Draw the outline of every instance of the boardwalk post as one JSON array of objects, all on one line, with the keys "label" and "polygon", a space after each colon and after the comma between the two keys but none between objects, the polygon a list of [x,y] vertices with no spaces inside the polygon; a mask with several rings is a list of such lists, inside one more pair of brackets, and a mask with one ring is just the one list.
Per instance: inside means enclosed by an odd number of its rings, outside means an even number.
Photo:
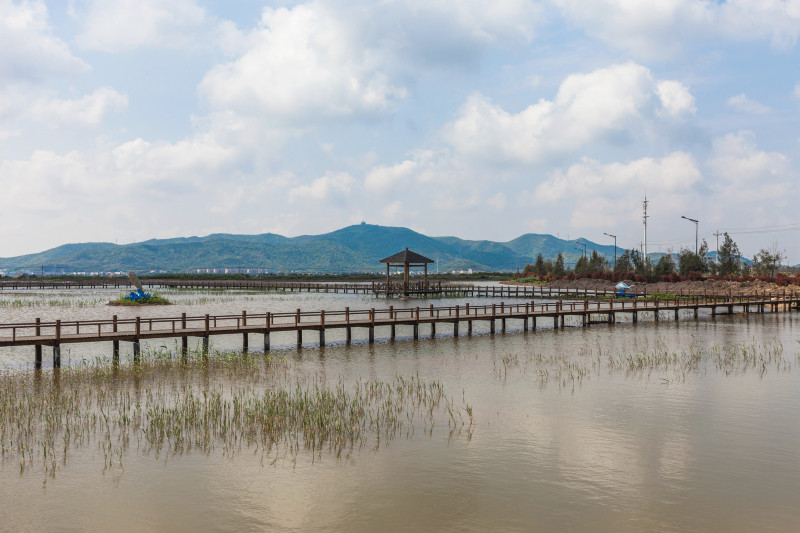
[{"label": "boardwalk post", "polygon": [[374,338],[375,316],[375,309],[371,307],[369,314],[370,323],[369,330],[369,338],[368,340],[370,344],[374,343]]},{"label": "boardwalk post", "polygon": [[[185,358],[188,354],[188,338],[184,333],[181,337],[181,356]],[[181,328],[185,333],[186,327],[186,314],[184,311],[181,315]]]},{"label": "boardwalk post", "polygon": [[270,336],[271,316],[270,312],[265,312],[265,322],[264,345],[264,349],[265,353],[270,351]]},{"label": "boardwalk post", "polygon": [[416,307],[414,313],[413,335],[413,339],[416,340],[419,338],[419,307]]},{"label": "boardwalk post", "polygon": [[[119,346],[119,340],[112,340],[112,359],[114,363],[118,363],[119,361],[120,350]],[[116,333],[118,330],[118,319],[117,315],[113,315],[112,320],[112,332]]]},{"label": "boardwalk post", "polygon": [[325,347],[325,311],[321,309],[320,314],[320,326],[319,341],[320,347]]},{"label": "boardwalk post", "polygon": [[563,312],[563,300],[559,300],[557,303],[560,321],[560,327],[563,329],[565,325],[565,316]]},{"label": "boardwalk post", "polygon": [[459,305],[455,305],[455,319],[453,331],[454,336],[456,339],[459,335]]},{"label": "boardwalk post", "polygon": [[396,326],[395,322],[396,318],[394,314],[394,310],[393,305],[390,305],[389,310],[389,317],[392,321],[390,328],[390,340],[394,341],[396,337]]},{"label": "boardwalk post", "polygon": [[349,326],[350,322],[350,310],[349,306],[345,308],[345,321],[347,325],[346,330],[346,344],[351,344],[352,338],[352,328]]},{"label": "boardwalk post", "polygon": [[297,330],[297,336],[296,345],[299,349],[302,345],[303,333],[299,326],[301,321],[301,310],[298,308],[295,315],[295,325],[298,329]]},{"label": "boardwalk post", "polygon": [[523,320],[523,331],[526,332],[528,331],[528,317],[530,313],[529,303],[525,302],[525,314]]},{"label": "boardwalk post", "polygon": [[[242,335],[243,335],[243,339],[242,350],[243,353],[247,353],[249,348],[248,343],[248,334],[245,330]],[[246,327],[246,311],[242,311],[241,321],[241,325],[243,329]]]},{"label": "boardwalk post", "polygon": [[133,343],[133,352],[134,362],[138,362],[140,353],[140,335],[141,321],[138,315],[135,322],[135,337]]},{"label": "boardwalk post", "polygon": [[56,319],[55,332],[55,341],[53,347],[53,364],[54,368],[60,368],[61,366],[60,340],[61,336],[61,321]]},{"label": "boardwalk post", "polygon": [[[35,344],[35,369],[41,369],[42,365],[42,346],[39,344]],[[36,318],[35,334],[37,337],[41,335],[41,326],[40,328],[41,318]]]},{"label": "boardwalk post", "polygon": [[207,355],[209,350],[209,345],[210,325],[209,314],[205,314],[204,319],[204,334],[202,340],[203,349],[203,353]]},{"label": "boardwalk post", "polygon": [[496,304],[492,304],[491,313],[490,329],[490,333],[493,335],[495,332],[496,310]]},{"label": "boardwalk post", "polygon": [[435,338],[436,334],[436,323],[434,319],[434,308],[433,304],[430,304],[430,310],[429,312],[431,320],[430,324],[431,328],[431,338]]}]

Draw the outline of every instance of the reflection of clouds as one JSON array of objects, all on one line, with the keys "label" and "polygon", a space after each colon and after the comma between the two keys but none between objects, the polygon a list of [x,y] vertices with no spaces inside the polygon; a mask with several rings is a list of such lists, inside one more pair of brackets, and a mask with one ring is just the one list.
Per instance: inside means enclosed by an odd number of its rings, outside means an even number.
[{"label": "reflection of clouds", "polygon": [[674,433],[670,433],[662,442],[658,459],[658,472],[660,476],[674,480],[688,479],[691,464],[694,460],[692,448],[685,435]]}]

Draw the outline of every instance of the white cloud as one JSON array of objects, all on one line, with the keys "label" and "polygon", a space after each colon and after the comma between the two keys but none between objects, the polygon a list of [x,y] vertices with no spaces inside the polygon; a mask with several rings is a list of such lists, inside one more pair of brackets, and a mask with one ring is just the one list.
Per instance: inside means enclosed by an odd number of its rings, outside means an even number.
[{"label": "white cloud", "polygon": [[256,110],[275,117],[295,119],[323,116],[332,117],[386,111],[394,101],[405,96],[405,90],[392,85],[381,67],[379,55],[368,49],[362,49],[343,21],[318,1],[290,8],[265,8],[260,24],[248,37],[248,48],[239,58],[232,62],[217,66],[206,75],[199,88],[214,106],[249,112]]},{"label": "white cloud", "polygon": [[760,39],[770,39],[773,45],[779,48],[793,46],[800,34],[800,4],[795,0],[732,0],[724,2],[713,2],[705,0],[662,0],[655,2],[639,2],[627,0],[553,0],[567,19],[583,28],[586,33],[615,47],[629,52],[638,57],[668,57],[682,50],[687,43],[722,37],[734,41],[748,41]]},{"label": "white cloud", "polygon": [[551,101],[542,99],[518,113],[509,113],[480,94],[474,94],[466,102],[455,121],[445,129],[445,137],[461,155],[488,161],[529,164],[541,162],[570,152],[595,142],[613,139],[640,137],[646,130],[646,124],[664,117],[674,118],[694,112],[694,99],[683,85],[675,81],[656,81],[648,69],[634,62],[605,67],[586,74],[574,74],[567,77],[560,86],[555,99]]},{"label": "white cloud", "polygon": [[6,129],[4,130],[0,130],[0,142],[5,141],[11,138],[20,136],[21,132],[18,130],[10,130]]},{"label": "white cloud", "polygon": [[381,211],[381,215],[384,220],[390,221],[394,221],[402,219],[401,216],[404,212],[404,207],[402,201],[398,200],[385,205]]},{"label": "white cloud", "polygon": [[533,38],[535,29],[544,21],[543,11],[539,3],[528,0],[389,0],[385,2],[363,2],[348,15],[353,16],[358,11],[370,11],[369,19],[366,25],[370,38],[383,43],[383,47],[393,53],[399,63],[411,63],[413,69],[428,65],[437,68],[456,68],[460,65],[472,65],[486,48],[525,44]]},{"label": "white cloud", "polygon": [[118,111],[126,108],[128,103],[127,95],[122,94],[109,87],[102,87],[90,94],[78,99],[55,99],[39,98],[33,101],[25,113],[32,119],[41,122],[46,122],[52,125],[74,123],[80,123],[90,125],[98,125],[109,111],[114,110]]},{"label": "white cloud", "polygon": [[133,49],[144,46],[179,46],[188,44],[190,40],[187,33],[201,26],[206,20],[205,10],[193,0],[117,0],[113,2],[102,0],[89,0],[84,10],[78,10],[73,15],[83,23],[83,32],[75,39],[81,47],[109,52]]},{"label": "white cloud", "polygon": [[60,75],[86,71],[90,68],[85,62],[74,56],[65,42],[53,34],[48,21],[48,12],[44,3],[37,1],[16,3],[10,0],[0,0],[0,76],[0,84],[18,81],[36,81],[52,75]]},{"label": "white cloud", "polygon": [[337,200],[343,200],[350,196],[356,181],[352,176],[344,172],[329,172],[323,176],[314,180],[308,185],[302,185],[290,189],[288,193],[288,197],[290,201],[299,201],[308,200],[323,201],[336,199]]},{"label": "white cloud", "polygon": [[442,172],[436,152],[432,150],[418,150],[410,154],[410,158],[395,165],[381,165],[370,169],[366,176],[364,184],[367,190],[375,192],[383,192],[393,188],[404,188],[437,180],[440,184],[448,179],[447,172]]},{"label": "white cloud", "polygon": [[290,7],[264,8],[258,26],[244,33],[229,25],[220,24],[217,39],[227,52],[236,51],[236,59],[210,69],[200,85],[200,92],[216,109],[232,109],[242,113],[258,113],[268,115],[270,119],[303,124],[311,120],[377,114],[395,111],[397,102],[407,97],[406,81],[415,79],[425,68],[456,69],[475,64],[487,48],[528,42],[532,37],[532,30],[538,23],[541,10],[536,3],[525,0],[388,0],[380,3],[365,1],[310,0]]},{"label": "white cloud", "polygon": [[629,191],[634,190],[636,195],[641,195],[644,190],[655,193],[688,192],[702,177],[692,156],[684,152],[674,152],[660,159],[644,158],[625,163],[618,163],[603,164],[595,160],[584,159],[579,163],[570,166],[566,172],[556,171],[536,189],[535,198],[538,203],[554,202],[569,197],[596,197],[620,194],[627,196]]},{"label": "white cloud", "polygon": [[726,103],[728,106],[740,112],[754,114],[766,114],[772,111],[770,107],[751,99],[742,93],[728,99]]},{"label": "white cloud", "polygon": [[506,205],[506,200],[505,196],[502,192],[498,192],[486,200],[487,204],[498,210],[504,209]]},{"label": "white cloud", "polygon": [[782,174],[787,168],[787,157],[778,152],[766,152],[758,149],[754,133],[749,131],[739,131],[714,140],[712,154],[709,164],[717,178],[728,187],[732,183],[739,185],[747,183],[757,184],[766,182]]},{"label": "white cloud", "polygon": [[800,82],[799,82],[795,85],[794,90],[794,96],[798,98],[800,98]]},{"label": "white cloud", "polygon": [[676,117],[682,117],[696,112],[695,99],[686,86],[679,82],[672,80],[664,80],[657,83],[656,90],[662,106],[666,114]]}]

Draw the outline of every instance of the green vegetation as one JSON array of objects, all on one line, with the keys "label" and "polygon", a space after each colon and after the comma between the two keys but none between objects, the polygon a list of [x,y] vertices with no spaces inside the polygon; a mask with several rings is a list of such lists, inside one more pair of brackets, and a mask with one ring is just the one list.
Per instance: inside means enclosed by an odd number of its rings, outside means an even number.
[{"label": "green vegetation", "polygon": [[410,438],[416,431],[431,435],[440,415],[445,413],[450,431],[471,430],[473,421],[469,410],[466,417],[448,398],[439,381],[426,381],[414,375],[385,380],[361,380],[328,382],[324,375],[309,375],[297,369],[293,363],[259,355],[213,353],[205,356],[196,353],[185,359],[163,351],[146,353],[140,363],[119,365],[99,360],[49,373],[0,372],[0,461],[18,463],[20,474],[34,468],[53,478],[59,469],[66,467],[75,449],[89,447],[100,450],[98,469],[123,469],[126,453],[144,453],[155,457],[196,452],[206,454],[216,450],[229,457],[239,453],[255,454],[265,464],[281,460],[298,461],[302,451],[309,452],[312,460],[324,453],[345,458],[356,448],[376,449],[399,434]]},{"label": "green vegetation", "polygon": [[131,299],[127,299],[123,296],[115,300],[109,302],[109,305],[126,306],[155,305],[169,305],[172,303],[167,298],[154,294],[151,296],[135,300]]},{"label": "green vegetation", "polygon": [[710,368],[728,375],[744,374],[753,371],[762,376],[771,370],[778,372],[790,372],[793,364],[800,362],[800,353],[792,359],[785,358],[783,344],[777,340],[759,343],[736,343],[706,347],[694,343],[685,349],[671,350],[664,339],[657,338],[652,345],[623,344],[610,349],[584,347],[574,354],[557,353],[547,354],[535,352],[521,355],[509,354],[494,360],[494,375],[506,380],[513,371],[535,378],[541,387],[553,382],[560,388],[573,387],[594,375],[599,376],[609,372],[622,372],[648,376],[652,373],[664,384],[676,381],[685,381],[689,375],[704,375]]},{"label": "green vegetation", "polygon": [[530,276],[532,277],[528,277],[516,278],[514,280],[515,282],[524,283],[544,285],[548,282],[542,280],[535,276]]}]

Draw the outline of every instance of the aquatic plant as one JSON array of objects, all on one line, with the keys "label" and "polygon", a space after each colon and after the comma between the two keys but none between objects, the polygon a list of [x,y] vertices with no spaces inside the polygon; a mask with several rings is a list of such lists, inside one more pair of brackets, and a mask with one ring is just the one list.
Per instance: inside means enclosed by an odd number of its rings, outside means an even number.
[{"label": "aquatic plant", "polygon": [[110,301],[108,305],[123,306],[155,305],[170,305],[172,302],[166,298],[157,294],[149,295],[136,299],[129,299],[123,296],[117,299]]},{"label": "aquatic plant", "polygon": [[[694,341],[687,348],[671,349],[663,338],[656,338],[652,343],[646,339],[637,345],[623,345],[604,350],[598,342],[596,349],[585,345],[577,354],[528,352],[521,355],[513,354],[504,355],[494,363],[494,373],[497,378],[507,379],[511,370],[516,370],[522,375],[532,375],[536,377],[541,388],[552,381],[560,387],[579,385],[592,374],[598,375],[602,372],[619,372],[647,378],[654,374],[664,383],[683,381],[690,375],[703,375],[710,367],[727,375],[740,374],[755,370],[762,377],[771,369],[778,372],[792,371],[792,361],[783,357],[784,345],[777,339],[765,342],[743,342],[705,347]],[[794,359],[800,364],[800,352]]]},{"label": "aquatic plant", "polygon": [[[285,459],[296,461],[303,451],[315,460],[324,452],[340,459],[363,447],[377,448],[402,432],[411,437],[419,425],[424,433],[432,434],[436,413],[446,411],[451,432],[466,425],[460,410],[446,395],[440,381],[423,381],[418,375],[400,376],[387,380],[363,380],[327,382],[324,376],[301,372],[290,361],[257,355],[222,353],[178,355],[162,350],[145,354],[139,363],[120,365],[98,359],[51,372],[0,372],[0,461],[17,461],[21,473],[37,467],[52,477],[65,466],[76,449],[95,444],[103,454],[103,469],[124,469],[124,458],[132,449],[157,457],[195,452],[209,454],[217,450],[229,457],[246,450],[261,455],[262,464]],[[469,428],[474,423],[469,409]]]}]

